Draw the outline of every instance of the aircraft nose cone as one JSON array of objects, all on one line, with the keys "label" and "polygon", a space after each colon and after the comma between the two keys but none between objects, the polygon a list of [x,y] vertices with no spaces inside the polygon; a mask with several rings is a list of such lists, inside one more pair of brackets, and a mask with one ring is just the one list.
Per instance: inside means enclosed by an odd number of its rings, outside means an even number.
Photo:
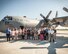
[{"label": "aircraft nose cone", "polygon": [[3,19],[0,21],[6,23],[4,24],[9,24],[9,22]]},{"label": "aircraft nose cone", "polygon": [[5,20],[4,19],[0,20],[4,22]]}]

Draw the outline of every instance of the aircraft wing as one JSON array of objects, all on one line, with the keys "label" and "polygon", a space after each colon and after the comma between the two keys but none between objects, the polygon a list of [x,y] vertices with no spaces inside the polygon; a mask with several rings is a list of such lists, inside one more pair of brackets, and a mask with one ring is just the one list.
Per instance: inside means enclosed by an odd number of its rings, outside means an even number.
[{"label": "aircraft wing", "polygon": [[68,24],[68,16],[65,16],[63,17],[52,18],[54,19],[51,21],[54,25],[55,24],[63,26],[66,26],[67,28]]},{"label": "aircraft wing", "polygon": [[66,17],[61,17],[53,18],[52,22],[53,21],[60,22],[67,20],[68,20],[68,16],[64,16]]}]

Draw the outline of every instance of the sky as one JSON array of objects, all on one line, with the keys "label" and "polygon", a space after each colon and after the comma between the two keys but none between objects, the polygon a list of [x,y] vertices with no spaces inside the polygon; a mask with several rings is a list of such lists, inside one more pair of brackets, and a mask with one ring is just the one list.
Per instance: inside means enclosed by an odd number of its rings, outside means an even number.
[{"label": "sky", "polygon": [[56,11],[58,11],[58,17],[64,16],[68,16],[68,13],[63,10],[63,7],[67,7],[68,9],[68,0],[0,0],[0,20],[6,16],[6,15],[11,16],[27,16],[29,18],[34,19],[39,18],[37,19],[42,19],[42,17],[40,15],[41,12],[45,17],[47,15],[50,10],[52,10],[52,12],[50,16],[48,17],[51,19],[55,17]]}]

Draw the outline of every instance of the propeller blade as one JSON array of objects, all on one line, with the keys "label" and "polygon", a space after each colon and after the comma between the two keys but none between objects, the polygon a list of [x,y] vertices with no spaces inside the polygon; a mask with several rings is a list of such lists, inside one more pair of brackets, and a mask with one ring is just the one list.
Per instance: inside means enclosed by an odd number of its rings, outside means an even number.
[{"label": "propeller blade", "polygon": [[44,15],[40,14],[40,15],[44,20],[47,24],[48,20]]},{"label": "propeller blade", "polygon": [[46,17],[47,19],[49,17],[52,11],[50,11]]},{"label": "propeller blade", "polygon": [[46,17],[44,15],[40,14],[41,17],[45,19]]},{"label": "propeller blade", "polygon": [[55,19],[56,17],[57,19],[58,13],[58,11],[56,11]]},{"label": "propeller blade", "polygon": [[68,12],[68,9],[65,7],[63,7],[63,10],[67,12]]},{"label": "propeller blade", "polygon": [[52,11],[50,11],[46,17],[42,14],[39,15],[44,19],[44,23],[43,21],[44,25],[48,24],[47,25],[49,24],[50,26],[49,21],[48,17],[50,16],[50,15]]}]

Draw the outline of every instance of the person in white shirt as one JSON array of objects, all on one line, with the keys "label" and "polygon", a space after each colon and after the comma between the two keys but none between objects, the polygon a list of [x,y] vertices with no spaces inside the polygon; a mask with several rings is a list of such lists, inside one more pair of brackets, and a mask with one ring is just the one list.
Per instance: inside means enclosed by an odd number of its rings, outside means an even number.
[{"label": "person in white shirt", "polygon": [[14,40],[15,34],[15,29],[13,28],[11,32],[12,40]]},{"label": "person in white shirt", "polygon": [[21,28],[19,28],[18,32],[19,30],[18,34],[18,38],[21,39],[22,39],[22,34],[23,32]]},{"label": "person in white shirt", "polygon": [[19,32],[17,28],[15,28],[15,40],[19,39],[18,38],[18,36]]},{"label": "person in white shirt", "polygon": [[56,32],[57,32],[55,28],[53,28],[54,32],[53,36],[54,34],[53,41],[57,40],[56,39]]},{"label": "person in white shirt", "polygon": [[51,28],[49,28],[48,32],[49,42],[50,42],[54,40],[54,36],[53,33],[54,35],[54,30]]}]

